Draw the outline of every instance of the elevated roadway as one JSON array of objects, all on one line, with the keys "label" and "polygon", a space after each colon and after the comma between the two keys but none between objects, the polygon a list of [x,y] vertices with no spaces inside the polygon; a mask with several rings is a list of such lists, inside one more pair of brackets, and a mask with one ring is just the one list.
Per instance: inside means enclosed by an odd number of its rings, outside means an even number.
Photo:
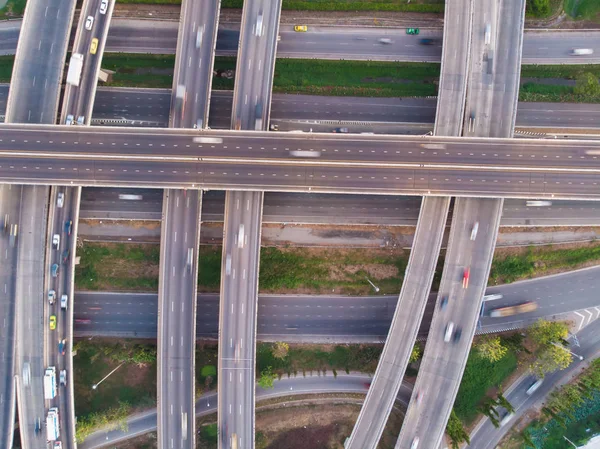
[{"label": "elevated roadway", "polygon": [[[21,377],[26,376],[28,372],[23,373],[23,367],[15,366],[20,354],[16,348],[17,340],[17,304],[16,300],[18,249],[19,237],[18,231],[25,216],[21,216],[21,203],[23,187],[19,185],[13,186],[0,184],[0,219],[3,227],[0,239],[0,312],[4,318],[0,331],[0,395],[1,399],[0,404],[1,409],[0,418],[0,440],[5,447],[12,447],[16,410],[15,391],[17,387],[15,380],[15,374]],[[11,237],[11,227],[17,226],[17,235]]]},{"label": "elevated roadway", "polygon": [[[105,13],[101,12],[101,0],[85,0],[82,5],[72,50],[72,54],[76,53],[83,56],[83,66],[78,87],[66,82],[65,87],[62,112],[60,122],[64,124],[68,115],[72,115],[75,121],[83,115],[86,126],[90,124],[94,107],[96,92],[103,54],[114,8],[115,0],[108,0]],[[94,18],[90,30],[86,29],[89,17]]]},{"label": "elevated roadway", "polygon": [[51,189],[46,186],[23,186],[20,198],[21,210],[18,240],[19,261],[16,267],[15,279],[17,287],[17,312],[16,369],[18,376],[18,407],[20,434],[23,446],[29,449],[46,449],[46,442],[36,431],[36,421],[45,422],[45,406],[43,384],[43,376],[45,368],[45,335],[48,330],[49,310],[47,297],[44,290],[35,287],[43,286],[46,273],[44,256],[46,252],[37,250],[46,246],[46,235],[39,230],[39,223],[46,223],[48,216],[47,202],[36,201],[37,197],[48,198]]},{"label": "elevated roadway", "polygon": [[[593,141],[559,141],[555,140],[422,138],[394,136],[291,135],[278,133],[206,132],[207,137],[222,139],[222,143],[200,144],[193,142],[194,131],[103,128],[73,131],[65,127],[28,127],[24,125],[3,125],[0,146],[0,180],[9,183],[66,183],[75,185],[172,186],[218,189],[251,189],[354,193],[361,192],[378,193],[506,197],[522,197],[568,199],[598,198],[598,153],[600,143]],[[289,147],[300,149],[320,148],[324,156],[315,161],[289,157]],[[235,170],[241,161],[245,170]],[[174,150],[163,156],[165,147]],[[372,148],[365,153],[364,146]]]},{"label": "elevated roadway", "polygon": [[401,291],[387,339],[368,393],[352,432],[345,444],[346,449],[359,449],[376,448],[392,408],[410,358],[421,320],[423,316],[439,255],[450,203],[450,197],[441,197],[437,198],[424,198],[419,217],[413,246],[405,273]]},{"label": "elevated roadway", "polygon": [[164,218],[161,233],[158,315],[158,391],[158,437],[161,447],[193,448],[195,443],[194,397],[195,389],[195,364],[196,304],[200,226],[201,195],[198,191],[165,190],[163,205],[163,214]]}]

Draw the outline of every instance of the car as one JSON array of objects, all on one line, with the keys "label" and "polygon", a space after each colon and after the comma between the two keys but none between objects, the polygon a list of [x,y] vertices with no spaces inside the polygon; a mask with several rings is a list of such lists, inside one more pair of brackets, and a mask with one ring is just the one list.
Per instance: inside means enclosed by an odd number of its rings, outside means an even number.
[{"label": "car", "polygon": [[436,42],[436,40],[431,38],[424,38],[419,40],[419,44],[424,45],[434,45]]},{"label": "car", "polygon": [[526,206],[531,207],[536,207],[551,206],[552,204],[552,202],[550,201],[536,200],[530,200],[526,201]]},{"label": "car", "polygon": [[50,289],[47,294],[48,300],[50,304],[54,304],[56,296],[56,294],[55,290],[51,289]]},{"label": "car", "polygon": [[440,309],[443,310],[445,309],[448,303],[449,298],[447,297],[449,296],[443,296],[440,302]]},{"label": "car", "polygon": [[94,21],[94,17],[90,15],[90,16],[87,17],[85,24],[85,29],[87,30],[91,30],[93,26]]},{"label": "car", "polygon": [[66,349],[66,339],[64,339],[59,341],[58,350],[60,355],[65,355]]},{"label": "car", "polygon": [[81,126],[85,125],[85,117],[83,116],[79,116],[77,119],[77,125],[81,125]]},{"label": "car", "polygon": [[485,45],[489,45],[491,41],[491,24],[489,23],[487,23],[485,27],[484,35]]},{"label": "car", "polygon": [[64,232],[69,236],[71,235],[72,229],[72,224],[73,224],[72,220],[66,220],[65,223],[64,228]]},{"label": "car", "polygon": [[449,342],[452,336],[452,335],[454,328],[454,323],[452,322],[448,322],[445,328],[444,337],[444,342]]},{"label": "car", "polygon": [[101,0],[101,1],[100,5],[99,10],[101,14],[106,14],[108,7],[108,0]]},{"label": "car", "polygon": [[414,437],[411,443],[410,449],[417,449],[418,447],[419,442],[419,438],[418,437]]},{"label": "car", "polygon": [[500,427],[502,427],[508,423],[514,416],[514,413],[507,413],[502,419],[500,422]]},{"label": "car", "polygon": [[203,34],[204,28],[203,26],[199,26],[197,30],[196,37],[196,43],[195,41],[196,48],[200,48],[202,44],[203,38]]},{"label": "car", "polygon": [[461,340],[460,339],[462,335],[462,328],[458,327],[460,328],[457,328],[452,338],[454,343],[456,343]]},{"label": "car", "polygon": [[60,385],[66,386],[67,382],[67,374],[66,370],[61,370],[59,374],[59,379]]},{"label": "car", "polygon": [[244,224],[240,224],[238,234],[238,238],[237,245],[240,249],[244,247],[245,231]]},{"label": "car", "polygon": [[29,362],[24,362],[23,366],[23,370],[22,374],[23,382],[25,386],[29,386],[31,379],[31,367]]},{"label": "car", "polygon": [[371,382],[366,382],[362,384],[364,385],[363,386],[368,390],[370,388],[371,384]]},{"label": "car", "polygon": [[70,250],[68,249],[67,249],[63,251],[62,258],[62,262],[63,264],[67,264],[69,261],[70,254]]},{"label": "car", "polygon": [[[64,204],[64,194],[63,192],[59,192],[57,196],[57,207],[62,208]],[[73,118],[73,116],[71,116],[69,117]]]},{"label": "car", "polygon": [[593,49],[581,48],[575,48],[570,51],[570,55],[577,56],[591,55],[594,53]]},{"label": "car", "polygon": [[336,128],[332,131],[335,133],[347,133],[349,132],[348,128],[344,127],[338,127],[340,128]]},{"label": "car", "polygon": [[99,42],[97,38],[93,38],[91,41],[90,46],[90,51],[89,49],[90,54],[95,55],[97,52],[97,50]]},{"label": "car", "polygon": [[68,301],[68,295],[64,294],[62,295],[61,296],[61,309],[65,310],[67,309]]},{"label": "car", "polygon": [[294,27],[294,31],[299,32],[307,32],[307,26],[305,25],[295,25]]},{"label": "car", "polygon": [[51,267],[51,273],[52,277],[57,277],[59,272],[59,265],[55,263]]},{"label": "car", "polygon": [[56,249],[59,249],[60,245],[60,235],[58,234],[54,234],[52,240],[52,247]]},{"label": "car", "polygon": [[417,391],[415,395],[415,400],[417,405],[421,404],[423,396],[420,391]]},{"label": "car", "polygon": [[406,34],[411,35],[418,35],[419,33],[419,28],[407,28],[406,30]]},{"label": "car", "polygon": [[255,29],[255,36],[259,37],[263,35],[263,13],[262,11],[258,13]]},{"label": "car", "polygon": [[53,449],[61,449],[63,448],[62,443],[61,441],[55,441],[53,447]]},{"label": "car", "polygon": [[232,263],[231,255],[229,254],[227,254],[226,259],[226,275],[231,275]]},{"label": "car", "polygon": [[[67,125],[72,125],[74,122],[74,117],[71,113],[70,115],[67,115],[65,123]],[[65,195],[63,194],[62,194],[63,196]],[[63,206],[58,206],[61,207]],[[59,195],[61,195],[60,193]]]},{"label": "car", "polygon": [[462,283],[464,289],[466,289],[468,286],[470,274],[470,267],[466,267],[464,270],[463,274],[463,278]]},{"label": "car", "polygon": [[56,328],[56,324],[57,322],[56,317],[55,315],[51,315],[49,319],[49,326],[50,330],[55,330]]},{"label": "car", "polygon": [[10,229],[10,246],[13,247],[15,246],[16,239],[18,234],[18,225],[16,224],[11,224]]},{"label": "car", "polygon": [[391,44],[392,42],[393,41],[389,38],[382,38],[378,39],[378,42],[382,44]]},{"label": "car", "polygon": [[290,152],[290,156],[294,157],[303,158],[317,158],[321,156],[321,151],[317,150],[291,150]]},{"label": "car", "polygon": [[39,434],[42,430],[42,426],[41,419],[40,417],[37,417],[35,421],[35,434]]},{"label": "car", "polygon": [[470,240],[472,241],[476,240],[477,235],[479,226],[479,222],[475,222],[473,226],[471,231]]},{"label": "car", "polygon": [[541,379],[537,379],[526,391],[526,394],[530,396],[531,395],[540,387],[543,382],[544,379],[543,378],[539,378]]}]

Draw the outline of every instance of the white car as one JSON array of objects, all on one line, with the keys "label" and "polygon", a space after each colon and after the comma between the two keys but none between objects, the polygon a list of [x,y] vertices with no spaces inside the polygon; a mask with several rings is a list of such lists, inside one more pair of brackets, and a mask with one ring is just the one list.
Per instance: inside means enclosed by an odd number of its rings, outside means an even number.
[{"label": "white car", "polygon": [[576,56],[592,55],[594,53],[593,49],[581,48],[576,48],[572,49],[570,54]]},{"label": "white car", "polygon": [[101,14],[106,14],[108,6],[108,0],[101,0],[101,1],[100,5],[99,10]]},{"label": "white car", "polygon": [[263,13],[261,12],[259,12],[259,14],[257,18],[255,32],[255,36],[259,37],[263,35]]},{"label": "white car", "polygon": [[450,322],[446,325],[444,337],[444,342],[449,342],[452,336],[452,335],[454,328],[454,323],[452,322]]},{"label": "white car", "polygon": [[52,244],[53,248],[58,249],[59,249],[60,245],[60,235],[58,234],[54,234],[52,240]]},{"label": "white car", "polygon": [[[64,204],[64,194],[63,192],[59,192],[57,198],[57,207],[62,208]],[[71,118],[71,125],[72,123],[73,116],[71,115],[70,117],[69,115],[67,119],[68,121],[69,117]]]},{"label": "white car", "polygon": [[68,295],[64,294],[61,297],[61,309],[67,310],[68,300]]},{"label": "white car", "polygon": [[91,30],[93,26],[94,21],[94,17],[90,15],[90,16],[87,17],[85,24],[85,29],[87,30]]},{"label": "white car", "polygon": [[196,38],[196,48],[200,48],[202,44],[203,39],[203,35],[204,27],[198,27]]},{"label": "white car", "polygon": [[54,304],[56,296],[56,294],[55,290],[52,289],[48,291],[48,300],[50,304]]},{"label": "white car", "polygon": [[232,266],[232,259],[230,254],[229,253],[226,257],[226,275],[230,275],[231,274]]},{"label": "white car", "polygon": [[240,249],[244,247],[245,231],[244,225],[242,224],[240,224],[239,228],[237,245]]},{"label": "white car", "polygon": [[66,386],[67,382],[67,374],[66,370],[61,370],[59,376],[60,385],[62,385]]},{"label": "white car", "polygon": [[472,241],[476,240],[477,235],[479,226],[479,222],[475,222],[471,231],[470,240]]},{"label": "white car", "polygon": [[486,46],[487,45],[489,45],[491,41],[491,26],[488,22],[488,24],[486,24],[484,36]]},{"label": "white car", "polygon": [[410,449],[417,449],[418,447],[419,442],[419,438],[418,437],[414,437],[412,441]]}]

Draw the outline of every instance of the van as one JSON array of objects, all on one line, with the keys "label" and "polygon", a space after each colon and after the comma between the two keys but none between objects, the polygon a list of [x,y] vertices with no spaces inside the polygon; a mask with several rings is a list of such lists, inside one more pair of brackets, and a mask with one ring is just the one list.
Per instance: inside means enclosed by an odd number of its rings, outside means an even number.
[{"label": "van", "polygon": [[570,54],[576,56],[591,55],[594,53],[593,49],[581,48],[575,48],[571,50]]},{"label": "van", "polygon": [[526,390],[526,394],[530,396],[531,395],[540,387],[543,382],[543,378],[541,378],[537,380]]}]

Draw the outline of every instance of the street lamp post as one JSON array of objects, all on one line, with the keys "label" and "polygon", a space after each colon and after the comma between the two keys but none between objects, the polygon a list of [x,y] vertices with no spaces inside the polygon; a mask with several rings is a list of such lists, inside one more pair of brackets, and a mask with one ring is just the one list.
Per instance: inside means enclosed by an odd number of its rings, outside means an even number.
[{"label": "street lamp post", "polygon": [[374,288],[375,292],[379,292],[380,289],[367,278],[366,279],[373,288]]},{"label": "street lamp post", "polygon": [[119,365],[109,373],[97,383],[92,385],[92,389],[96,390],[98,386],[105,380],[122,366],[125,362],[123,362]]},{"label": "street lamp post", "polygon": [[552,344],[563,349],[567,351],[571,354],[579,359],[580,361],[584,360],[584,357],[573,352],[568,349],[562,345],[561,345],[554,342]]},{"label": "street lamp post", "polygon": [[563,438],[568,442],[574,447],[577,449],[579,447],[575,444],[565,436],[563,434]]}]

